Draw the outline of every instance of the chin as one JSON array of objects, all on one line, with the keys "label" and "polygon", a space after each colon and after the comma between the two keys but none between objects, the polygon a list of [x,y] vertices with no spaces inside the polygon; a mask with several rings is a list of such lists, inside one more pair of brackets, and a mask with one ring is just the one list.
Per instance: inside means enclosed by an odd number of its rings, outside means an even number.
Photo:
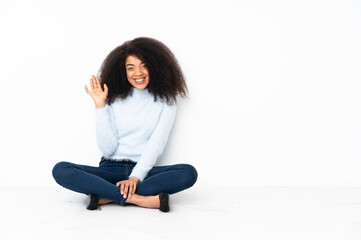
[{"label": "chin", "polygon": [[140,87],[134,87],[139,90],[144,90],[146,88],[144,87],[145,88]]},{"label": "chin", "polygon": [[136,86],[138,85],[133,85],[133,87],[139,90],[143,90],[147,88],[147,85],[142,85],[138,86],[140,85]]}]

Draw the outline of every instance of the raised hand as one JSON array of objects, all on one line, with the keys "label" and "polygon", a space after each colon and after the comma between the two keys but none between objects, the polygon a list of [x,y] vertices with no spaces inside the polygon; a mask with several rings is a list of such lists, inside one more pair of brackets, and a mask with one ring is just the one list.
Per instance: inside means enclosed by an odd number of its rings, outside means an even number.
[{"label": "raised hand", "polygon": [[108,93],[108,88],[105,83],[104,86],[104,92],[103,89],[101,87],[99,79],[96,76],[92,75],[92,76],[89,81],[90,81],[91,90],[90,92],[88,88],[85,84],[85,90],[92,98],[95,104],[96,108],[101,108],[105,107],[105,103]]}]

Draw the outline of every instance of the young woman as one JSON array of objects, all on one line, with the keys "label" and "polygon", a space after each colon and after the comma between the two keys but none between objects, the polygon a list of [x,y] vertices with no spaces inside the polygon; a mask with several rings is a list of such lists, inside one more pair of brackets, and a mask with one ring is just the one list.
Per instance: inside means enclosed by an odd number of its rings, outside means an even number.
[{"label": "young woman", "polygon": [[96,140],[102,155],[99,167],[95,167],[65,162],[60,162],[55,165],[52,172],[53,176],[57,183],[66,188],[81,193],[90,195],[90,199],[87,209],[92,210],[97,209],[101,205],[113,202],[123,205],[127,203],[149,208],[158,208],[164,212],[169,211],[169,195],[179,192],[192,186],[197,181],[197,172],[194,167],[188,164],[180,164],[165,166],[153,166],[164,148],[176,114],[176,104],[178,96],[185,97],[187,93],[187,88],[182,71],[176,59],[170,50],[162,43],[154,39],[141,37],[126,42],[112,51],[105,59],[100,70],[100,79],[93,75],[90,79],[91,91],[85,85],[85,90],[91,97],[95,104],[96,128]]}]

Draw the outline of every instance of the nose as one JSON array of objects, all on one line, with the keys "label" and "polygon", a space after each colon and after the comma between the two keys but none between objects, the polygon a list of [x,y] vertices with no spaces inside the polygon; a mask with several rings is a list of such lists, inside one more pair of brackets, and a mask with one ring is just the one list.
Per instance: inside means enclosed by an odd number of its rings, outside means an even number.
[{"label": "nose", "polygon": [[143,73],[141,68],[136,68],[135,71],[135,75],[137,76],[141,76]]}]

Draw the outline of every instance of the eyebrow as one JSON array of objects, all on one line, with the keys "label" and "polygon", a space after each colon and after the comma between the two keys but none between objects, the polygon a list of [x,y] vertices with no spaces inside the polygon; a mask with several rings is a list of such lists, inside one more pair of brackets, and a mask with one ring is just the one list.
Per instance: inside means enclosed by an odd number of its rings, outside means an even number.
[{"label": "eyebrow", "polygon": [[[127,67],[129,65],[134,66],[134,64],[126,64]],[[144,64],[146,62],[142,61],[141,64]]]}]

